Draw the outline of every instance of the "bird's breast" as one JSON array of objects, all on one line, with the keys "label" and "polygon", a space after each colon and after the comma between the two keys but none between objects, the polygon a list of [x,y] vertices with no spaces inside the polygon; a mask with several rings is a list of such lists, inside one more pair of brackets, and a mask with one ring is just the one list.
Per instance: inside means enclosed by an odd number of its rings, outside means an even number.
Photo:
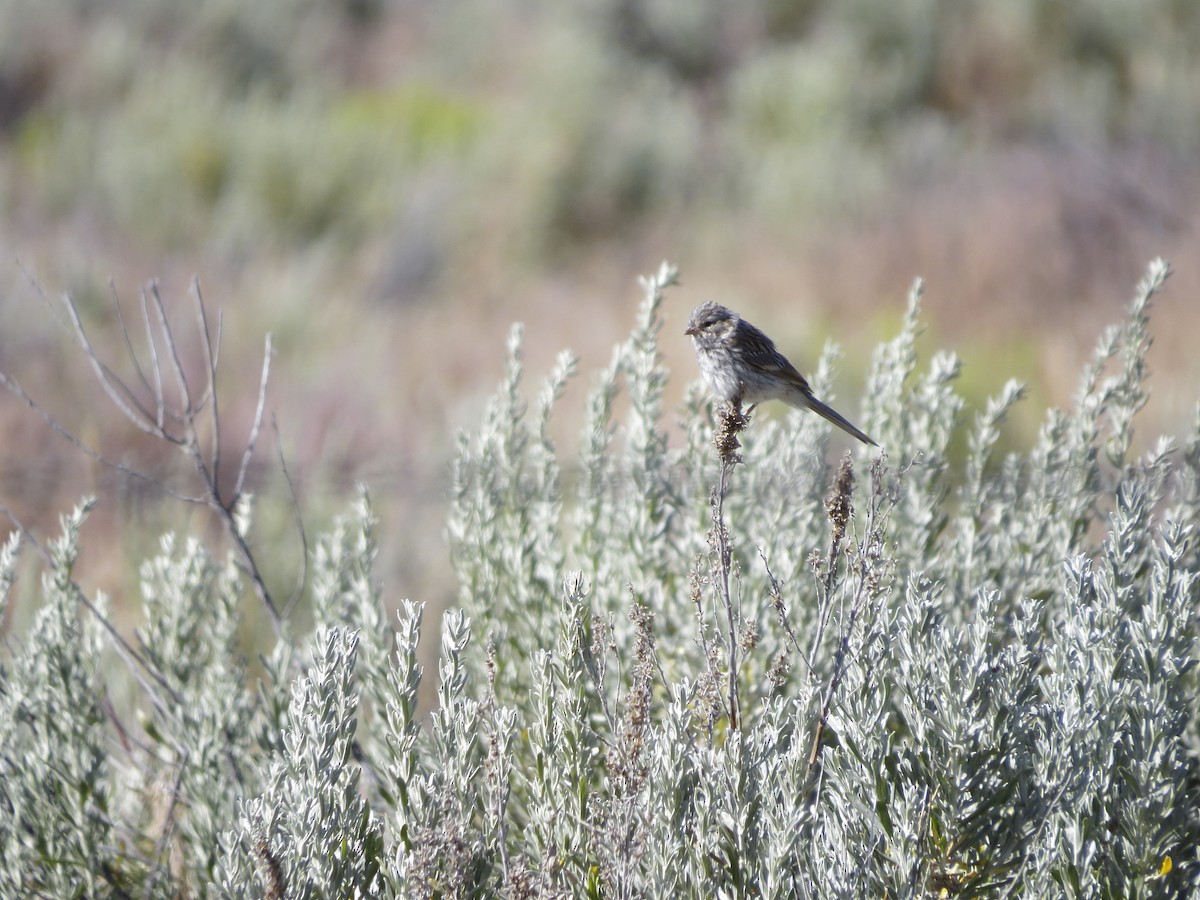
[{"label": "bird's breast", "polygon": [[743,388],[737,375],[737,368],[729,351],[719,344],[704,346],[697,344],[697,358],[703,379],[716,397],[727,402],[739,397]]}]

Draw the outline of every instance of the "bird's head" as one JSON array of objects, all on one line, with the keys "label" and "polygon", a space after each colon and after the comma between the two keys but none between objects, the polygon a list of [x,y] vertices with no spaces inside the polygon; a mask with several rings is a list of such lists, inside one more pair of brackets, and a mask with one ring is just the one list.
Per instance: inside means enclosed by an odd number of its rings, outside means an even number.
[{"label": "bird's head", "polygon": [[703,337],[720,338],[730,333],[737,327],[737,315],[727,308],[717,303],[709,301],[693,310],[684,334],[697,338]]}]

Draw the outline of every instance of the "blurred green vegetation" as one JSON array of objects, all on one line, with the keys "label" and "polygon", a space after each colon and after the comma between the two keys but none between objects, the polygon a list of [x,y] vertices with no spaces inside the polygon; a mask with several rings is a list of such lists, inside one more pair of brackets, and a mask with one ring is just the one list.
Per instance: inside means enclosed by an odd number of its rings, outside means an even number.
[{"label": "blurred green vegetation", "polygon": [[445,4],[319,3],[310,0],[182,5],[144,0],[111,3],[5,0],[0,6],[0,122],[7,196],[52,217],[68,217],[83,207],[146,251],[268,240],[253,252],[289,252],[328,236],[352,246],[389,224],[410,178],[431,167],[454,175],[464,216],[477,203],[544,251],[618,232],[652,214],[736,209],[775,221],[856,208],[876,200],[903,166],[933,166],[985,144],[1021,139],[1111,141],[1154,140],[1186,154],[1200,144],[1199,6],[1178,0],[1052,4],[1023,0],[997,4],[975,0],[683,2],[524,3],[493,9],[477,0]]}]

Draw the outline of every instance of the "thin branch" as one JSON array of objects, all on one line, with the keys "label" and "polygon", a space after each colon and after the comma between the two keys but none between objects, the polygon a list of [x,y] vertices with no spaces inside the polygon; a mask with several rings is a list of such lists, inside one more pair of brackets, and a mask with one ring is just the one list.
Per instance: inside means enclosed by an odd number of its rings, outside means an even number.
[{"label": "thin branch", "polygon": [[223,513],[223,521],[242,558],[243,569],[249,574],[257,595],[267,610],[277,636],[282,635],[282,617],[272,598],[259,569],[254,555],[244,537],[238,529],[231,512],[217,505],[216,509]]},{"label": "thin branch", "polygon": [[[179,355],[177,342],[171,329],[157,283],[152,283],[150,292],[157,315],[161,334],[170,357],[172,368],[182,399],[182,412],[186,436],[183,444],[208,493],[208,504],[221,519],[230,538],[235,544],[244,569],[249,574],[257,595],[267,611],[276,635],[282,635],[282,619],[266,585],[254,555],[239,527],[234,515],[236,504],[223,502],[213,467],[206,461],[200,448],[195,425],[195,417],[199,410],[193,399]],[[270,340],[268,335],[263,381],[260,386],[260,410],[257,414],[243,463],[252,452],[261,426],[262,410],[265,403],[266,378],[269,374]],[[208,340],[206,330],[202,339]]]},{"label": "thin branch", "polygon": [[852,511],[853,470],[851,453],[847,452],[843,457],[835,482],[834,490],[826,501],[826,510],[831,523],[830,543],[826,561],[826,571],[820,583],[817,622],[809,652],[809,659],[816,659],[832,613],[832,598],[835,592],[835,583],[838,570],[837,561],[841,553],[843,537]]},{"label": "thin branch", "polygon": [[93,614],[114,641],[119,654],[126,658],[126,663],[135,678],[150,697],[152,703],[168,718],[177,719],[177,715],[169,709],[157,695],[147,680],[137,674],[138,667],[144,670],[159,687],[168,694],[177,707],[183,705],[183,698],[174,690],[160,671],[152,665],[120,634],[112,623],[84,592],[81,586],[71,578],[70,583],[78,600]]},{"label": "thin branch", "polygon": [[782,585],[774,574],[769,565],[762,547],[759,547],[759,555],[764,567],[770,587],[772,601],[782,626],[791,644],[809,670],[810,676],[815,670],[810,658],[806,655],[790,622],[782,595]]},{"label": "thin branch", "polygon": [[218,485],[200,447],[195,420],[199,409],[194,401],[179,354],[176,340],[167,318],[164,305],[156,282],[152,282],[150,292],[157,314],[160,331],[171,361],[172,368],[181,397],[181,413],[185,434],[179,441],[189,457],[207,491],[209,506],[221,515],[230,534],[234,536],[242,551],[248,555],[249,549],[237,533],[237,528],[230,515],[230,510],[222,500]]},{"label": "thin branch", "polygon": [[[162,674],[133,648],[104,614],[87,596],[80,585],[68,575],[67,581],[77,600],[89,610],[113,640],[119,655],[123,657],[131,673],[145,691],[153,703],[166,717],[175,718],[154,688],[139,671],[144,671],[178,705],[182,705],[182,698],[171,686]],[[59,571],[59,567],[50,553],[23,524],[6,504],[0,501],[0,511],[21,534],[23,539],[31,545],[53,571]]]},{"label": "thin branch", "polygon": [[260,381],[257,406],[252,426],[242,458],[230,506],[236,504],[241,495],[250,461],[256,446],[264,416],[266,394],[269,377],[271,359],[273,355],[272,335],[268,332],[265,342],[262,371]]},{"label": "thin branch", "polygon": [[860,612],[865,604],[864,588],[866,579],[862,577],[858,581],[847,624],[842,634],[830,679],[825,692],[807,763],[806,777],[811,773],[819,758],[824,733],[833,701],[845,672],[850,648],[850,640]]},{"label": "thin branch", "polygon": [[703,580],[703,554],[697,554],[695,566],[690,580],[691,594],[691,599],[696,609],[698,640],[702,653],[706,663],[712,659],[707,637],[707,627],[704,614],[703,597],[701,587]]},{"label": "thin branch", "polygon": [[[610,708],[604,682],[606,670],[606,647],[600,646],[600,657],[595,656],[598,642],[594,631],[597,618],[591,610],[577,607],[575,611],[576,624],[579,629],[579,652],[580,658],[600,700],[603,713],[611,734],[616,734],[617,724]],[[600,626],[603,631],[602,640],[607,640],[608,636],[607,624],[601,621]],[[609,741],[593,731],[607,746]]]},{"label": "thin branch", "polygon": [[[930,786],[925,786],[916,833],[919,841],[924,843],[929,825],[933,792]],[[914,859],[910,875],[908,897],[918,897],[918,885],[921,874],[926,864],[924,847],[918,846]]]},{"label": "thin branch", "polygon": [[34,399],[28,395],[16,380],[0,371],[0,383],[15,396],[23,402],[50,427],[80,451],[93,460],[126,476],[146,483],[161,491],[174,499],[193,504],[209,504],[209,499],[202,497],[195,497],[180,493],[157,479],[109,458],[86,445],[48,412]]},{"label": "thin branch", "polygon": [[149,898],[154,896],[160,880],[168,844],[174,831],[176,810],[179,806],[182,789],[182,783],[190,758],[189,752],[185,748],[181,758],[177,762],[178,767],[172,788],[170,801],[163,821],[162,830],[155,847],[155,864],[148,880],[145,896]]},{"label": "thin branch", "polygon": [[151,369],[154,379],[152,389],[156,404],[156,413],[155,420],[158,428],[162,430],[165,426],[166,408],[163,391],[161,362],[158,355],[157,342],[150,316],[148,294],[144,288],[140,293],[143,323],[145,328],[147,343],[151,358]]},{"label": "thin branch", "polygon": [[[114,281],[110,278],[109,283],[110,291],[120,326],[123,340],[129,357],[132,362],[139,380],[145,389],[153,394],[153,389],[148,380],[133,345],[118,292]],[[144,414],[149,412],[143,409]],[[160,422],[157,427],[162,427]]]},{"label": "thin branch", "polygon": [[150,295],[153,300],[158,319],[159,328],[170,356],[172,368],[180,395],[181,413],[184,423],[188,426],[190,439],[194,440],[194,419],[196,410],[193,404],[191,393],[179,355],[176,342],[168,320],[156,280],[150,284]]},{"label": "thin branch", "polygon": [[710,539],[715,545],[720,581],[718,585],[727,616],[728,627],[728,711],[731,727],[736,730],[741,726],[740,698],[738,688],[738,645],[736,627],[736,617],[730,586],[732,554],[728,531],[724,521],[723,507],[733,469],[742,461],[738,450],[740,446],[737,436],[749,423],[749,418],[742,412],[740,403],[736,401],[718,412],[718,427],[714,439],[721,465],[719,484],[710,497],[713,519],[713,532]]},{"label": "thin branch", "polygon": [[[169,321],[156,281],[142,292],[142,313],[152,365],[153,385],[148,380],[134,350],[123,312],[117,303],[123,338],[138,377],[153,395],[155,408],[151,411],[133,393],[128,386],[100,360],[84,328],[77,308],[69,296],[64,297],[64,307],[77,341],[92,368],[98,382],[121,413],[143,433],[181,448],[188,455],[206,494],[202,499],[179,494],[151,477],[106,458],[83,443],[36,402],[14,380],[0,372],[0,383],[25,403],[50,426],[88,456],[130,477],[145,481],[173,497],[191,503],[204,503],[219,516],[235,546],[242,566],[249,574],[259,599],[266,608],[277,636],[282,634],[282,620],[244,535],[240,533],[235,513],[262,428],[273,347],[271,336],[267,335],[256,412],[243,454],[232,501],[223,500],[220,487],[221,431],[216,381],[223,322],[218,314],[216,341],[209,328],[208,316],[198,282],[192,284],[198,333],[207,369],[207,385],[198,402],[194,395],[181,360],[179,344]],[[206,403],[211,403],[212,449],[208,459],[201,447],[196,420]],[[169,365],[179,393],[179,411],[172,410],[167,404],[163,388],[163,364]],[[168,419],[181,427],[182,433],[167,431]],[[307,556],[307,537],[302,533]],[[44,301],[46,296],[35,286]]]},{"label": "thin branch", "polygon": [[[215,373],[219,370],[220,350],[223,334],[223,314],[221,310],[217,309],[216,334],[215,339],[211,338],[207,320],[207,308],[203,306],[200,330],[203,332],[204,350],[207,364],[212,374],[195,407],[197,413],[204,409],[210,399],[215,399],[216,390],[215,379]],[[199,280],[193,279],[194,291],[199,291]],[[198,302],[203,303],[202,299]]]},{"label": "thin branch", "polygon": [[301,540],[302,548],[301,574],[296,586],[284,609],[285,619],[290,617],[303,592],[308,579],[309,561],[309,547],[305,528],[295,487],[287,465],[277,422],[273,414],[271,420],[280,468],[287,488],[294,521]]},{"label": "thin branch", "polygon": [[29,285],[53,318],[58,326],[69,332],[71,328],[68,322],[64,320],[59,309],[50,299],[40,283],[24,264],[18,260],[18,264]]},{"label": "thin branch", "polygon": [[134,426],[148,435],[175,442],[175,438],[153,424],[151,413],[137,399],[123,382],[100,360],[87,335],[74,302],[69,295],[63,294],[63,303],[66,308],[78,342],[94,372],[96,379],[114,404]]},{"label": "thin branch", "polygon": [[735,616],[730,587],[731,549],[723,516],[723,505],[728,486],[729,473],[733,465],[723,463],[720,481],[720,487],[714,503],[714,527],[716,532],[721,580],[720,585],[721,597],[727,615],[728,633],[728,706],[731,727],[736,730],[740,727],[740,705],[737,687],[737,675],[739,666]]},{"label": "thin branch", "polygon": [[[806,778],[811,774],[818,761],[832,704],[848,666],[851,639],[859,617],[870,599],[879,589],[877,574],[871,570],[869,561],[872,556],[872,549],[881,539],[883,524],[880,519],[887,514],[880,509],[882,495],[879,486],[881,468],[885,457],[881,453],[872,464],[872,498],[867,507],[867,525],[864,537],[857,544],[857,577],[847,619],[843,628],[832,670],[825,692],[807,763]],[[848,453],[844,458],[837,477],[834,491],[826,505],[833,534],[830,546],[839,548],[853,514],[852,495],[854,481],[851,457]],[[834,582],[828,571],[826,578],[827,590],[833,588]],[[831,558],[828,563],[831,572],[836,568],[836,558]]]},{"label": "thin branch", "polygon": [[[217,365],[202,295],[198,280],[193,278],[191,294],[194,300],[201,346],[205,357],[208,377],[207,386],[200,402],[201,407],[206,400],[211,404],[210,408],[212,448],[210,458],[210,469],[213,483],[219,486],[219,478],[221,455],[220,424],[218,401],[216,387]],[[236,493],[232,502],[236,502]]]}]

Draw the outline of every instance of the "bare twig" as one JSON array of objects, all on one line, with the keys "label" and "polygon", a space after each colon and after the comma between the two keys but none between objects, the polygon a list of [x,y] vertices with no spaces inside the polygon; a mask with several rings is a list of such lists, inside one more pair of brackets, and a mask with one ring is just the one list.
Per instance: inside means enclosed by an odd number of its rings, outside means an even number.
[{"label": "bare twig", "polygon": [[193,404],[190,390],[184,369],[178,353],[178,346],[168,320],[158,287],[158,283],[155,281],[150,284],[150,295],[153,301],[160,331],[167,349],[180,398],[182,420],[189,431],[188,440],[194,440],[194,422],[196,410]]},{"label": "bare twig", "polygon": [[[933,789],[926,785],[923,793],[916,833],[919,841],[924,841],[929,825],[933,794]],[[918,897],[918,886],[921,874],[927,864],[924,848],[918,846],[910,874],[908,897]]]},{"label": "bare twig", "polygon": [[153,394],[153,390],[146,376],[137,354],[134,348],[115,283],[110,279],[109,286],[113,304],[116,311],[126,349],[139,380],[144,388]]},{"label": "bare twig", "polygon": [[832,705],[846,668],[851,638],[858,617],[865,603],[865,581],[861,578],[857,584],[854,598],[851,606],[848,620],[841,636],[831,675],[826,688],[807,763],[807,770],[810,774],[819,759],[822,740]]},{"label": "bare twig", "polygon": [[[198,330],[207,368],[207,384],[199,405],[203,406],[206,400],[210,404],[211,436],[210,467],[212,482],[219,485],[221,452],[219,407],[216,389],[217,359],[209,329],[202,293],[197,279],[193,279],[191,293],[196,309]],[[260,391],[260,410],[263,395]],[[236,502],[236,491],[232,502]]]},{"label": "bare twig", "polygon": [[691,600],[696,609],[696,614],[698,630],[698,641],[705,659],[711,659],[707,635],[708,628],[705,621],[702,590],[703,578],[703,554],[697,554],[695,565],[689,581]]},{"label": "bare twig", "polygon": [[10,376],[0,371],[0,383],[11,393],[23,402],[51,428],[80,451],[93,460],[132,479],[143,481],[175,499],[192,504],[208,504],[209,500],[204,497],[197,497],[183,494],[151,476],[109,458],[88,446],[80,440],[24,390],[20,384]]},{"label": "bare twig", "polygon": [[816,659],[832,612],[832,601],[838,569],[837,562],[848,521],[852,514],[853,467],[851,454],[847,452],[843,457],[835,483],[834,490],[826,501],[826,510],[831,522],[830,544],[826,562],[826,568],[820,591],[817,622],[809,652],[809,659]]},{"label": "bare twig", "polygon": [[243,568],[250,577],[257,595],[267,611],[277,635],[282,633],[282,618],[272,598],[257,564],[256,559],[244,536],[237,526],[231,510],[224,510],[223,520],[226,526],[227,532],[237,547]]},{"label": "bare twig", "polygon": [[[607,623],[597,618],[590,609],[581,603],[573,609],[572,637],[578,641],[578,651],[585,670],[591,680],[601,704],[602,711],[608,724],[610,733],[616,733],[616,722],[609,705],[605,682],[607,663],[607,652],[608,630]],[[582,594],[577,594],[578,598],[582,600]]]},{"label": "bare twig", "polygon": [[[222,497],[215,469],[219,457],[206,461],[200,448],[195,419],[200,407],[194,400],[179,355],[177,341],[171,328],[157,284],[152,284],[150,292],[162,336],[181,397],[181,412],[185,434],[181,441],[203,483],[209,499],[209,505],[222,521],[228,535],[235,545],[243,567],[250,577],[256,593],[266,610],[277,635],[283,630],[281,617],[262,576],[255,557],[235,519],[236,502],[226,502]],[[270,339],[268,335],[263,378],[260,384],[259,408],[243,460],[247,460],[253,452],[261,422],[269,373]],[[206,320],[201,314],[202,328],[201,342],[206,345],[206,353],[214,365],[216,358],[207,329]],[[214,371],[213,394],[207,401],[216,404]],[[198,291],[194,294],[197,303],[202,304],[202,296]]]},{"label": "bare twig", "polygon": [[[819,759],[824,734],[833,702],[848,667],[851,642],[859,617],[871,599],[878,596],[880,591],[880,573],[877,564],[887,514],[882,479],[886,455],[880,454],[872,462],[872,485],[871,500],[867,508],[867,524],[865,536],[858,543],[855,557],[856,577],[848,614],[843,626],[837,652],[825,691],[807,763],[807,774],[811,775]],[[853,469],[848,455],[839,470],[834,492],[826,506],[833,532],[831,547],[840,547],[849,521],[853,514],[851,499],[853,484]],[[827,589],[833,589],[834,584],[828,571],[826,577]],[[830,571],[836,569],[836,558],[831,558],[828,563]]]},{"label": "bare twig", "polygon": [[64,319],[58,307],[52,302],[40,283],[34,275],[24,264],[18,260],[18,264],[29,285],[57,324],[65,330],[70,331],[71,327]]},{"label": "bare twig", "polygon": [[761,546],[758,552],[770,585],[772,601],[782,626],[792,645],[811,674],[815,670],[809,658],[805,653],[793,628],[789,619],[782,595],[782,585],[772,571]]},{"label": "bare twig", "polygon": [[153,392],[156,403],[156,411],[155,420],[157,427],[161,430],[165,427],[166,409],[162,381],[162,370],[158,353],[156,336],[151,322],[149,306],[149,299],[147,291],[143,289],[141,293],[141,304],[143,321],[146,333],[146,338],[151,358],[151,371],[154,377]]},{"label": "bare twig", "polygon": [[740,700],[738,686],[738,647],[736,617],[730,585],[732,553],[728,529],[725,524],[723,510],[733,468],[742,461],[737,451],[740,447],[737,435],[749,424],[749,418],[743,414],[739,403],[734,403],[721,409],[718,414],[718,427],[714,439],[721,465],[719,484],[710,497],[710,504],[712,508],[713,527],[710,533],[710,542],[717,555],[716,565],[720,595],[727,615],[728,629],[728,712],[731,727],[736,730],[741,727]]},{"label": "bare twig", "polygon": [[76,306],[69,295],[63,295],[63,302],[74,330],[77,341],[92,368],[97,380],[114,404],[134,426],[151,436],[170,439],[165,433],[155,427],[148,421],[150,417],[149,413],[107,366],[98,357],[84,328]]},{"label": "bare twig", "polygon": [[297,584],[283,611],[284,617],[289,618],[300,598],[308,579],[309,559],[309,547],[305,528],[295,487],[288,468],[276,419],[273,414],[271,419],[280,469],[286,485],[295,525],[301,541],[302,556],[301,571]]},{"label": "bare twig", "polygon": [[[143,670],[160,689],[168,694],[177,707],[182,704],[182,699],[158,669],[147,661],[119,632],[113,624],[85,593],[80,585],[68,576],[67,581],[79,603],[85,606],[111,637],[119,654],[123,657],[131,673],[145,691],[153,704],[166,716],[174,718],[167,705],[163,702],[156,689],[142,674]],[[22,539],[30,544],[52,570],[58,571],[59,567],[51,554],[24,525],[7,505],[0,501],[0,511],[22,535]]]},{"label": "bare twig", "polygon": [[[136,396],[135,392],[100,359],[83,325],[78,309],[69,296],[63,298],[67,327],[82,350],[99,384],[117,409],[141,432],[183,450],[199,478],[203,496],[193,497],[178,493],[157,479],[109,459],[89,447],[54,418],[20,387],[16,381],[0,372],[0,383],[25,403],[53,429],[88,456],[126,476],[145,481],[176,499],[207,505],[222,522],[262,604],[266,608],[277,636],[282,630],[281,615],[270,594],[245,535],[240,532],[235,514],[262,428],[273,348],[271,337],[267,335],[255,416],[241,458],[235,487],[228,500],[223,496],[220,483],[221,447],[221,420],[216,386],[223,321],[218,314],[215,339],[199,284],[193,281],[192,292],[198,337],[206,366],[206,384],[202,395],[195,397],[181,358],[180,346],[156,282],[142,292],[142,315],[150,361],[150,374],[142,368],[118,300],[117,307],[122,337],[138,380],[152,395],[152,408]],[[206,456],[197,427],[197,418],[209,404],[211,446]],[[164,389],[164,367],[168,369],[178,391],[178,408],[167,402]]]},{"label": "bare twig", "polygon": [[171,792],[171,798],[163,820],[162,830],[155,847],[155,864],[148,880],[145,894],[147,898],[154,896],[163,870],[164,857],[167,855],[168,845],[174,832],[175,814],[180,802],[183,780],[190,758],[188,751],[184,750],[181,757],[177,762],[177,770]]},{"label": "bare twig", "polygon": [[262,370],[260,381],[257,406],[251,429],[242,458],[230,505],[235,505],[241,496],[247,471],[256,446],[264,416],[266,394],[273,351],[272,335],[268,332],[265,341]]}]

